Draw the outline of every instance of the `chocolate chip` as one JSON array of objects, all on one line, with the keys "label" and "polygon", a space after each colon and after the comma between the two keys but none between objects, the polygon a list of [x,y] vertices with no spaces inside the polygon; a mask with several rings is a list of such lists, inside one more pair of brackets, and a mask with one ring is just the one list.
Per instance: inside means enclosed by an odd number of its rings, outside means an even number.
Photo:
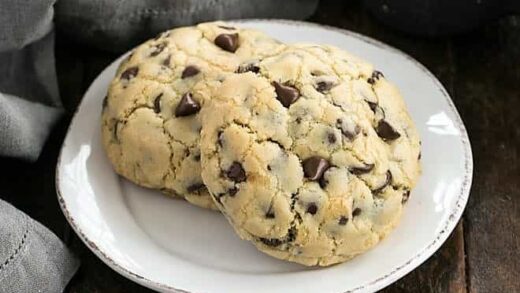
[{"label": "chocolate chip", "polygon": [[235,30],[236,28],[230,26],[226,26],[220,25],[217,27],[227,30]]},{"label": "chocolate chip", "polygon": [[199,162],[201,158],[200,154],[198,154],[194,156],[193,159],[198,162]]},{"label": "chocolate chip", "polygon": [[139,72],[139,68],[136,66],[126,69],[121,75],[121,79],[129,80],[137,76],[138,72]]},{"label": "chocolate chip", "polygon": [[346,225],[348,221],[348,218],[344,216],[341,216],[338,221],[338,224],[341,225]]},{"label": "chocolate chip", "polygon": [[302,119],[301,117],[297,117],[295,120],[296,123],[299,124],[301,123]]},{"label": "chocolate chip", "polygon": [[385,76],[384,75],[382,72],[375,70],[374,70],[372,74],[372,78],[378,79]]},{"label": "chocolate chip", "polygon": [[287,234],[284,238],[280,239],[276,238],[264,238],[260,237],[259,240],[266,245],[274,247],[279,246],[282,244],[292,242],[296,237],[296,229],[293,225],[289,230]]},{"label": "chocolate chip", "polygon": [[229,188],[228,192],[231,197],[234,197],[238,191],[238,188],[234,187],[230,189]]},{"label": "chocolate chip", "polygon": [[321,157],[317,156],[313,156],[313,157],[308,158],[303,161],[303,166],[305,177],[306,177],[310,180],[314,181],[318,180],[322,177],[324,173],[330,166],[329,162],[325,159]]},{"label": "chocolate chip", "polygon": [[269,171],[273,170],[272,169],[270,165],[267,165],[267,170]]},{"label": "chocolate chip", "polygon": [[282,244],[283,243],[282,240],[274,238],[271,239],[267,238],[262,238],[262,237],[258,239],[264,244],[268,246],[275,247],[276,247]]},{"label": "chocolate chip", "polygon": [[201,109],[200,105],[197,101],[193,99],[191,93],[186,93],[182,96],[181,100],[177,106],[175,110],[175,116],[177,117],[188,116],[196,113]]},{"label": "chocolate chip", "polygon": [[382,77],[384,77],[384,75],[380,72],[376,70],[374,71],[373,72],[371,77],[367,79],[367,81],[369,84],[373,84]]},{"label": "chocolate chip", "polygon": [[163,93],[160,94],[155,98],[154,103],[154,112],[156,113],[160,113],[161,109],[161,99],[163,95]]},{"label": "chocolate chip", "polygon": [[327,139],[330,144],[332,144],[336,143],[337,139],[335,134],[331,132],[330,131],[327,135]]},{"label": "chocolate chip", "polygon": [[384,120],[380,120],[378,124],[376,129],[377,135],[383,139],[383,140],[388,141],[394,140],[400,137],[400,135],[389,123]]},{"label": "chocolate chip", "polygon": [[373,164],[365,164],[364,166],[360,167],[353,167],[349,168],[349,170],[352,174],[357,175],[365,174],[371,172],[375,165]]},{"label": "chocolate chip", "polygon": [[234,53],[237,50],[238,46],[238,33],[233,33],[235,34],[222,34],[218,35],[214,41],[215,45],[226,51]]},{"label": "chocolate chip", "polygon": [[226,173],[227,177],[237,183],[242,182],[246,180],[246,175],[245,171],[240,163],[235,161],[232,164],[229,168]]},{"label": "chocolate chip", "polygon": [[164,60],[163,59],[162,65],[168,67],[170,67],[170,63],[171,55],[169,56]]},{"label": "chocolate chip", "polygon": [[389,169],[386,173],[386,178],[384,183],[379,187],[373,190],[372,189],[373,194],[377,194],[381,192],[392,182],[392,178],[393,178],[392,174]]},{"label": "chocolate chip", "polygon": [[188,65],[183,71],[181,77],[182,79],[190,77],[197,75],[200,71],[199,68],[193,65]]},{"label": "chocolate chip", "polygon": [[330,90],[334,85],[334,83],[327,81],[321,81],[316,84],[316,90],[322,93],[323,93]]},{"label": "chocolate chip", "polygon": [[317,212],[318,208],[316,204],[314,203],[310,203],[307,207],[306,212],[312,215],[315,215]]},{"label": "chocolate chip", "polygon": [[405,204],[408,200],[410,196],[410,190],[405,190],[402,197],[402,204]]},{"label": "chocolate chip", "polygon": [[167,44],[166,43],[163,43],[159,44],[155,46],[154,45],[154,49],[150,54],[151,57],[157,56],[159,54],[163,51]]},{"label": "chocolate chip", "polygon": [[187,191],[191,193],[199,190],[204,188],[206,186],[202,183],[196,183],[187,187]]},{"label": "chocolate chip", "polygon": [[352,213],[352,216],[355,217],[361,214],[362,210],[359,208],[355,208]]},{"label": "chocolate chip", "polygon": [[421,160],[422,154],[420,151],[418,155],[418,160]]},{"label": "chocolate chip", "polygon": [[260,67],[259,67],[254,64],[250,63],[250,64],[241,65],[237,68],[236,73],[241,73],[252,72],[256,74],[260,72]]},{"label": "chocolate chip", "polygon": [[297,100],[299,99],[300,94],[298,90],[294,87],[287,85],[281,84],[277,82],[273,82],[277,96],[276,98],[281,102],[283,106],[287,108]]}]

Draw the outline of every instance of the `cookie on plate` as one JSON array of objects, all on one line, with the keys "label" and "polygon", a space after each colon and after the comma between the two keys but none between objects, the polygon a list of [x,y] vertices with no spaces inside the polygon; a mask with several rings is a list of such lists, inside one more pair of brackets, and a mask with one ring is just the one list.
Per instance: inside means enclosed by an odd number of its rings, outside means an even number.
[{"label": "cookie on plate", "polygon": [[185,197],[190,203],[209,208],[214,207],[200,176],[199,134],[201,126],[198,113],[205,103],[206,96],[192,89],[196,83],[209,83],[235,71],[256,70],[248,65],[268,55],[274,54],[282,50],[284,45],[262,33],[251,29],[243,29],[221,22],[214,22],[167,31],[137,47],[120,66],[115,77],[111,83],[107,96],[103,104],[102,123],[102,141],[109,159],[117,173],[142,186],[162,190],[168,194]]},{"label": "cookie on plate", "polygon": [[210,103],[202,112],[202,176],[217,205],[241,237],[250,241],[260,250],[274,257],[307,265],[325,266],[345,261],[373,247],[396,226],[405,203],[420,174],[420,144],[418,134],[397,89],[369,64],[337,48],[313,45],[296,45],[275,56],[266,58],[254,65],[258,70],[226,77],[216,90]]}]

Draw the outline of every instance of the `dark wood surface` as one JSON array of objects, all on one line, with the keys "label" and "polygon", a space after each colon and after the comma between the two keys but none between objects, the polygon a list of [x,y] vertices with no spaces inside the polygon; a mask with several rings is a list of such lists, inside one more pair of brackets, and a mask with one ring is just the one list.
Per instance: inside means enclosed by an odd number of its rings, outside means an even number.
[{"label": "dark wood surface", "polygon": [[[490,23],[469,33],[452,37],[434,38],[413,37],[387,28],[376,21],[360,7],[358,1],[322,0],[316,13],[309,21],[341,27],[370,36],[398,48],[414,57],[436,75],[451,95],[464,121],[470,136],[474,158],[474,174],[471,195],[462,220],[442,248],[417,269],[382,291],[392,292],[520,292],[520,48],[520,18],[508,17]],[[58,32],[56,48],[57,64],[61,95],[68,113],[55,128],[38,161],[32,164],[0,157],[0,197],[10,202],[48,227],[65,241],[82,261],[81,268],[67,288],[67,292],[148,292],[150,291],[120,276],[105,265],[86,248],[66,223],[57,203],[54,182],[54,171],[58,153],[72,115],[85,90],[99,72],[117,56],[72,42]]]}]

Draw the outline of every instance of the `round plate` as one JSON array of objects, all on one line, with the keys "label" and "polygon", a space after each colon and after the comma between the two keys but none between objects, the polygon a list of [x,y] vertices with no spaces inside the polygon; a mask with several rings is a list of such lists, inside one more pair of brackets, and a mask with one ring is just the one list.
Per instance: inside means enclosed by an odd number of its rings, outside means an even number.
[{"label": "round plate", "polygon": [[100,116],[102,101],[122,57],[106,68],[90,86],[72,122],[63,146],[57,168],[56,184],[61,208],[72,227],[90,249],[107,264],[121,274],[143,285],[160,291],[191,292],[318,292],[375,291],[392,283],[418,266],[437,250],[457,224],[468,198],[472,175],[472,158],[470,145],[465,128],[448,94],[436,78],[417,61],[397,50],[372,39],[344,30],[302,22],[271,20],[249,20],[236,22],[240,26],[259,29],[285,42],[313,42],[331,44],[347,50],[370,61],[400,88],[422,138],[422,153],[423,173],[406,206],[400,225],[388,237],[372,250],[346,263],[326,268],[310,268],[272,258],[258,251],[249,243],[238,238],[224,217],[215,212],[195,207],[184,201],[166,197],[155,191],[141,188],[115,175],[100,143]]}]

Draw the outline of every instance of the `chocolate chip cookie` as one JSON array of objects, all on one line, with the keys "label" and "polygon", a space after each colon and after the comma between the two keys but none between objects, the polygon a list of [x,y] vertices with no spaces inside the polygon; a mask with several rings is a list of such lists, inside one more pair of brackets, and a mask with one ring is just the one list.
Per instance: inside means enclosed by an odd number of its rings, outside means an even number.
[{"label": "chocolate chip cookie", "polygon": [[236,71],[245,70],[242,66],[255,63],[258,59],[281,51],[284,45],[260,32],[248,29],[241,29],[232,25],[220,22],[215,22],[167,31],[137,47],[120,66],[111,84],[103,105],[102,124],[102,140],[108,156],[116,172],[139,185],[161,190],[168,194],[182,196],[192,203],[204,207],[213,207],[213,203],[201,179],[199,140],[200,129],[199,114],[209,96],[200,90],[195,90],[194,85],[201,83],[207,86]]},{"label": "chocolate chip cookie", "polygon": [[302,44],[289,47],[279,54],[251,64],[245,64],[237,74],[225,77],[217,87],[209,104],[201,111],[202,123],[201,151],[203,167],[202,176],[217,205],[241,237],[250,241],[260,250],[274,257],[307,265],[326,266],[345,261],[371,248],[384,238],[397,224],[406,201],[420,174],[420,143],[418,134],[397,88],[386,80],[383,73],[374,69],[370,64],[334,47]]}]

